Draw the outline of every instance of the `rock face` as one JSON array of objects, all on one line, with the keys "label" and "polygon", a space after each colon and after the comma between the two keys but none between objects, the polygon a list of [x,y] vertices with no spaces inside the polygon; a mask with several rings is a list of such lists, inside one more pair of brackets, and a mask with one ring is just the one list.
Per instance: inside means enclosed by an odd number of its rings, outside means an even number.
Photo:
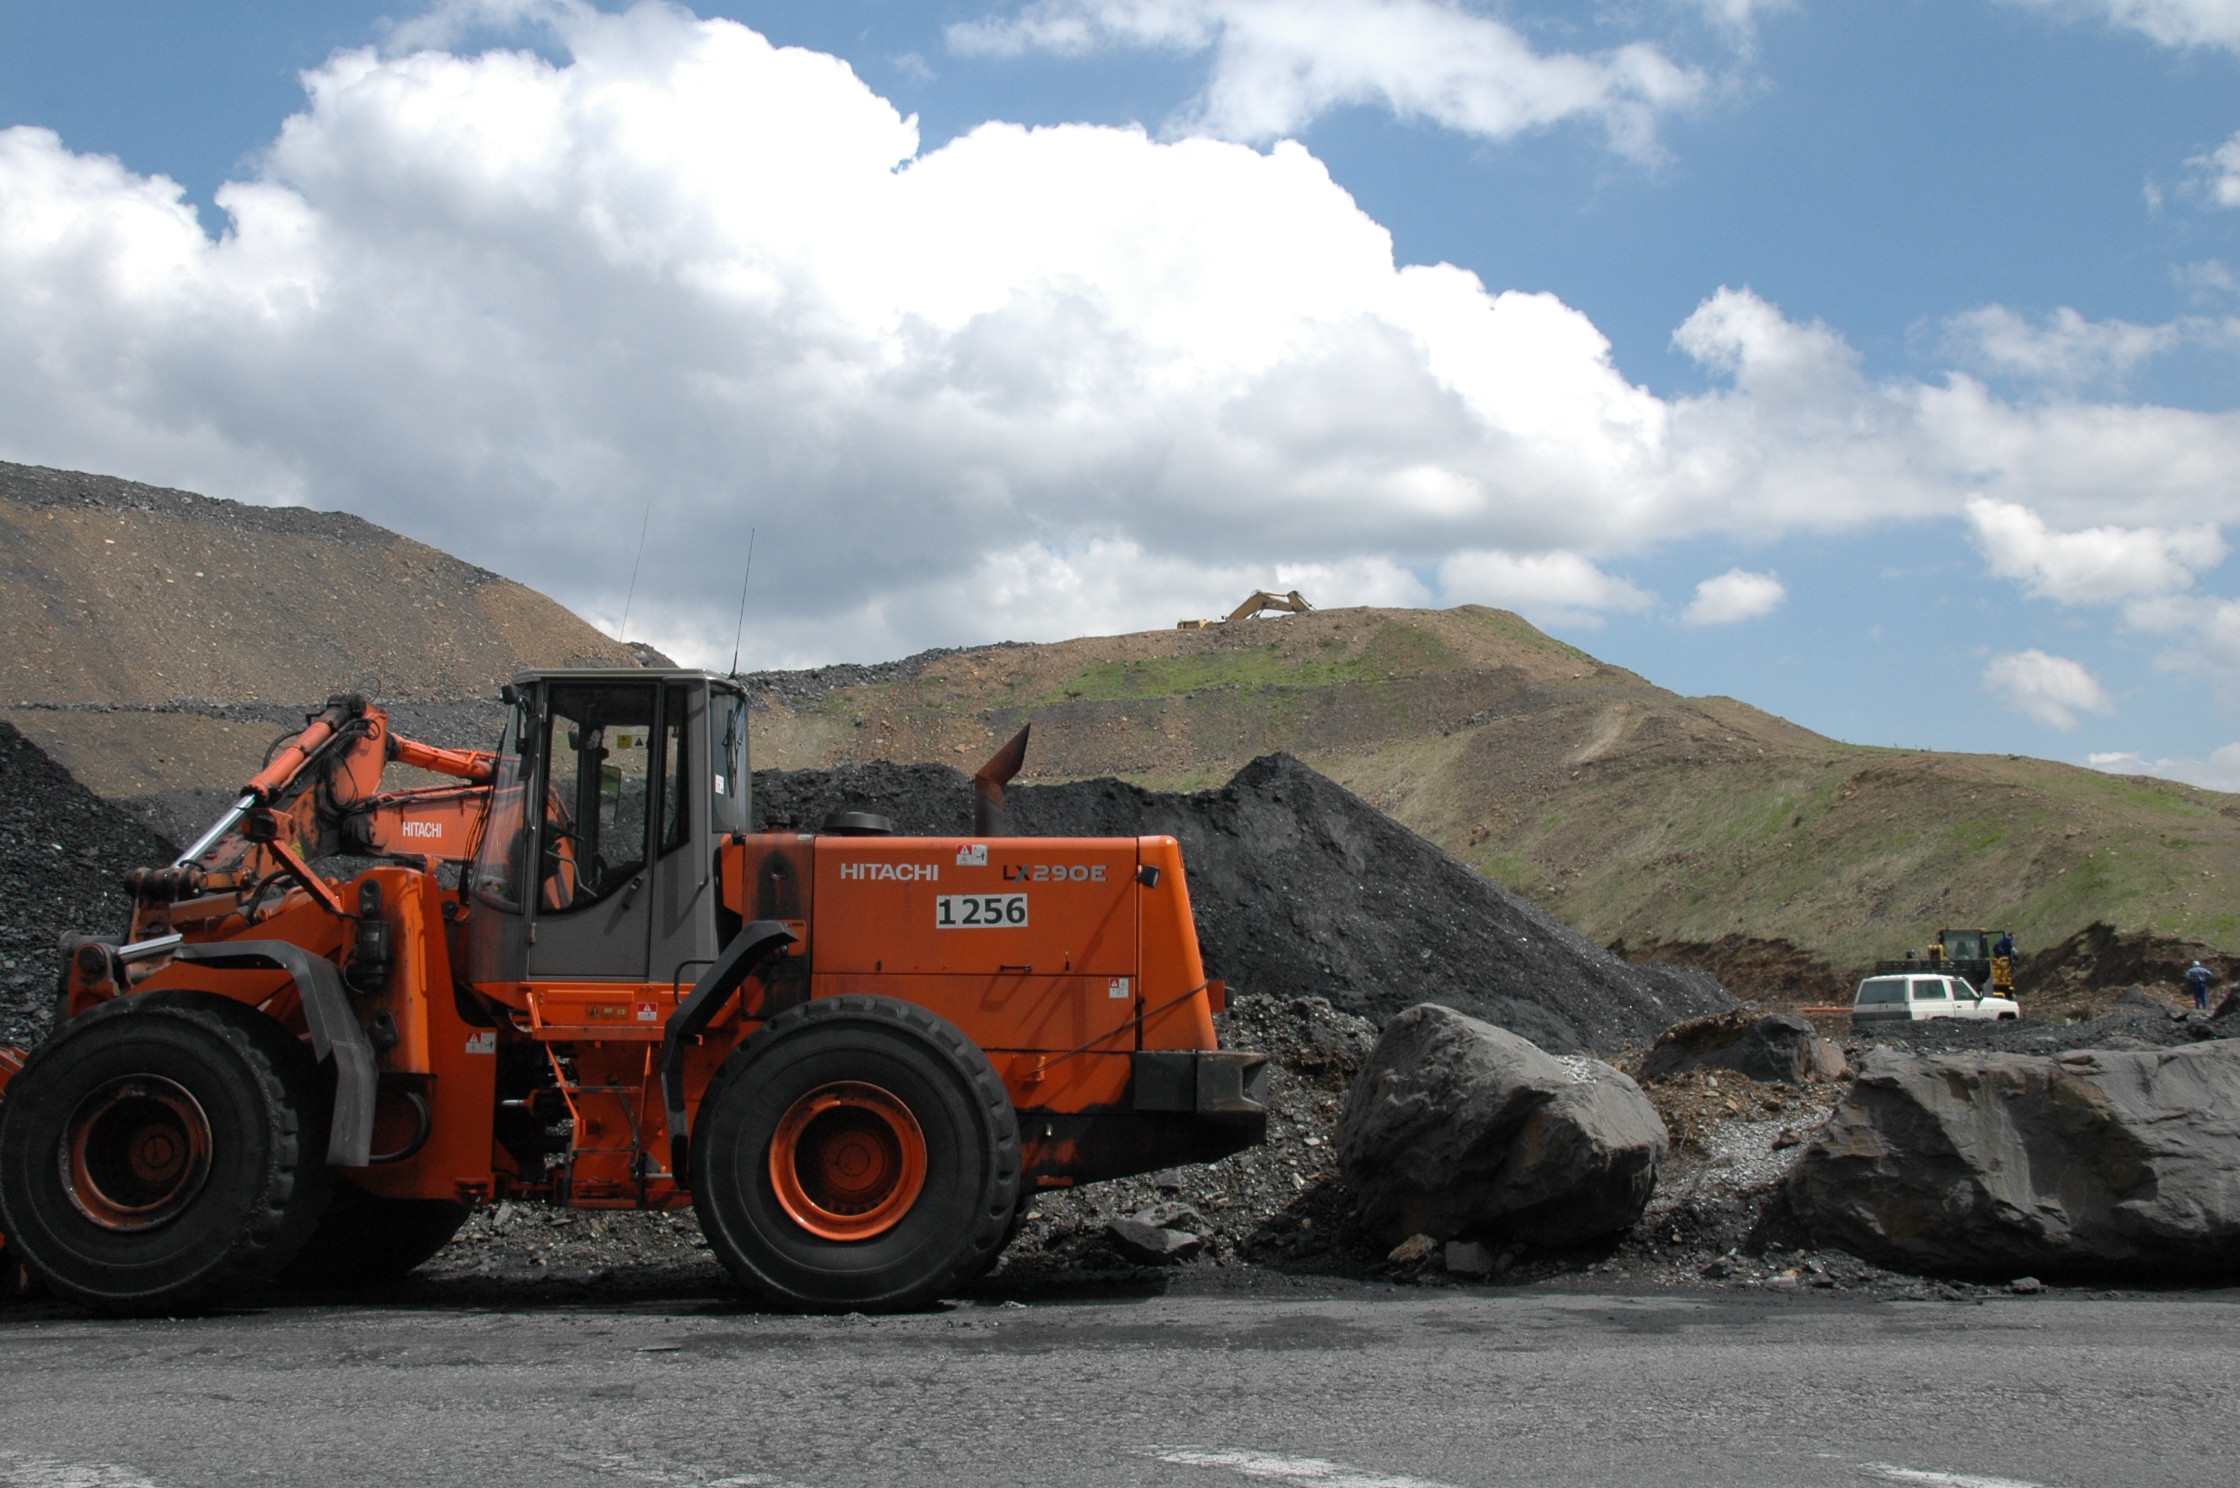
[{"label": "rock face", "polygon": [[2240,1270],[2240,1041],[2221,1040],[2178,1048],[2129,1052],[2081,1051],[2051,1058],[1999,1054],[1915,1056],[1882,1049],[1871,1054],[1828,1127],[1803,1151],[1787,1182],[1791,1206],[1815,1238],[1887,1264],[1916,1270],[1996,1275],[2118,1273],[2143,1279]]},{"label": "rock face", "polygon": [[1623,1229],[1637,1220],[1651,1194],[1669,1143],[1663,1124],[1637,1085],[1617,1069],[1585,1057],[1556,1058],[1515,1034],[1438,1005],[1423,1004],[1404,1011],[1388,1023],[1349,1092],[1341,1124],[1339,1158],[1364,1224],[1387,1245],[1421,1234],[1441,1241],[1466,1236],[1550,1246],[1577,1243]]},{"label": "rock face", "polygon": [[1807,1020],[1791,1015],[1752,1016],[1730,1011],[1677,1024],[1662,1033],[1641,1066],[1643,1078],[1659,1078],[1702,1067],[1730,1069],[1761,1082],[1800,1085],[1816,1075],[1815,1029]]}]

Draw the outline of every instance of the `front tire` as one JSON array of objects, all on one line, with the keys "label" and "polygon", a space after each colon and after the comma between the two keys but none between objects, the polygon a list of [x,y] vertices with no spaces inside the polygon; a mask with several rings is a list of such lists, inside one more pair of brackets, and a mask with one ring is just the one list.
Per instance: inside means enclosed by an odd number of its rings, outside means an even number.
[{"label": "front tire", "polygon": [[84,1307],[118,1314],[177,1313],[259,1285],[284,1266],[309,1236],[327,1200],[321,1081],[305,1046],[265,1015],[209,993],[154,993],[120,999],[75,1019],[33,1053],[0,1105],[0,1223],[13,1253],[58,1295]]},{"label": "front tire", "polygon": [[781,1305],[821,1310],[892,1310],[921,1305],[970,1281],[992,1264],[1006,1242],[1019,1197],[1020,1138],[1009,1095],[983,1053],[954,1026],[921,1007],[883,997],[847,996],[803,1003],[772,1020],[724,1063],[701,1103],[693,1132],[694,1203],[710,1247],[739,1281]]}]

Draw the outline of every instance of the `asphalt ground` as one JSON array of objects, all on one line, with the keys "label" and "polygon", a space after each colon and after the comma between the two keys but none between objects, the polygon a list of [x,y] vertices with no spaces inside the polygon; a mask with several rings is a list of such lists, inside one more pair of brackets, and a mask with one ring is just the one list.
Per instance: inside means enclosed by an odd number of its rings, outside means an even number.
[{"label": "asphalt ground", "polygon": [[1337,1287],[1315,1296],[1179,1296],[968,1303],[896,1318],[771,1316],[708,1292],[596,1302],[300,1303],[184,1320],[100,1321],[41,1304],[0,1313],[0,1483],[35,1488],[185,1488],[189,1485],[796,1485],[1145,1485],[1149,1488],[1613,1488],[1617,1485],[1924,1485],[1928,1488],[2083,1488],[2232,1483],[2240,1474],[2240,1290],[2097,1300],[2062,1292],[1954,1303],[1811,1296],[1613,1295]]}]

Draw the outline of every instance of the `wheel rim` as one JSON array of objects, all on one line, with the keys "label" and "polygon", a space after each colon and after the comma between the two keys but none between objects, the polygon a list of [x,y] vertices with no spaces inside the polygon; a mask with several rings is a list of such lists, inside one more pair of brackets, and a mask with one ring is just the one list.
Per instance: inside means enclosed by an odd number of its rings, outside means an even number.
[{"label": "wheel rim", "polygon": [[907,1105],[884,1089],[864,1082],[840,1082],[815,1089],[795,1101],[780,1121],[770,1146],[770,1176],[779,1202],[794,1222],[817,1237],[837,1241],[867,1240],[890,1230],[910,1209],[924,1188],[927,1165],[925,1137]]},{"label": "wheel rim", "polygon": [[110,1080],[81,1101],[67,1124],[58,1156],[64,1189],[79,1212],[100,1228],[124,1232],[144,1230],[173,1220],[192,1202],[208,1178],[212,1140],[208,1119],[193,1095],[177,1083],[158,1076],[138,1075]]}]

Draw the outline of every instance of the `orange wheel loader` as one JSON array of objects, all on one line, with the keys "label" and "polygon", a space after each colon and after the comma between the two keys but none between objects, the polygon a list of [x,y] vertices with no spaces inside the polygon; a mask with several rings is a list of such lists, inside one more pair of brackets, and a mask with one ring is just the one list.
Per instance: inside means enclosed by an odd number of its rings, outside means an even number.
[{"label": "orange wheel loader", "polygon": [[[779,1305],[821,1309],[907,1308],[962,1287],[996,1262],[1032,1192],[1220,1157],[1265,1139],[1266,1059],[1217,1047],[1222,988],[1204,975],[1176,841],[1000,836],[1003,787],[1024,758],[1025,730],[981,771],[973,836],[904,838],[871,814],[840,813],[817,834],[750,831],[746,696],[727,678],[680,669],[525,672],[503,691],[510,719],[495,753],[442,750],[392,735],[384,712],[357,695],[331,698],[176,863],[131,874],[135,906],[127,935],[66,937],[55,1029],[32,1051],[0,1050],[0,1223],[11,1255],[62,1297],[105,1312],[178,1312],[286,1273],[324,1286],[386,1282],[431,1257],[477,1204],[503,1197],[584,1209],[694,1207],[711,1248],[738,1281]],[[453,784],[383,790],[389,763],[435,772]]]}]

